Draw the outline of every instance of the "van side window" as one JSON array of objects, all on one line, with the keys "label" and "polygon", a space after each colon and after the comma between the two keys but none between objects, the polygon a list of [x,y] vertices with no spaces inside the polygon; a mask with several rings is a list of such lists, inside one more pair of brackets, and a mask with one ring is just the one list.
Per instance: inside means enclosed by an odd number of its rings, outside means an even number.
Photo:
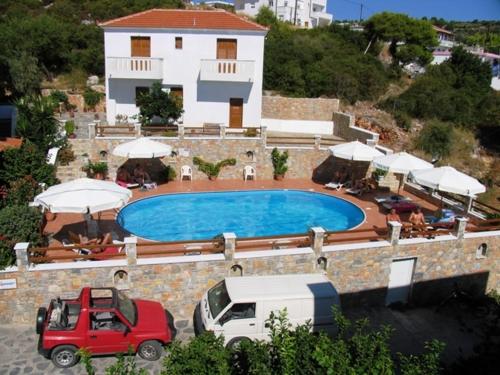
[{"label": "van side window", "polygon": [[227,322],[231,320],[240,319],[250,319],[255,318],[255,314],[256,304],[254,303],[239,303],[234,305],[220,318],[220,322]]}]

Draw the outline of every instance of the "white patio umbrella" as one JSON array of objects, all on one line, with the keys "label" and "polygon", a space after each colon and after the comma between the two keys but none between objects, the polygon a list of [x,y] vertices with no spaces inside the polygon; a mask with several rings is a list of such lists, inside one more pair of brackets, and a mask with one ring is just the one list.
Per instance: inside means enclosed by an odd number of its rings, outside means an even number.
[{"label": "white patio umbrella", "polygon": [[377,168],[385,170],[389,172],[398,173],[406,175],[412,171],[430,169],[434,168],[432,164],[426,161],[405,152],[396,153],[376,158],[373,161],[373,165]]},{"label": "white patio umbrella", "polygon": [[42,206],[54,213],[75,213],[90,214],[111,209],[119,208],[125,205],[132,196],[132,192],[129,190],[120,186],[113,182],[85,178],[81,178],[72,181],[52,186],[42,193],[36,196],[34,200],[35,204]]},{"label": "white patio umbrella", "polygon": [[113,155],[118,156],[130,158],[140,158],[144,159],[157,158],[171,155],[172,147],[163,143],[151,140],[145,137],[141,137],[132,141],[121,144],[114,148],[112,152]]},{"label": "white patio umbrella", "polygon": [[484,193],[487,189],[476,179],[456,170],[455,168],[448,166],[441,167],[427,170],[422,170],[410,172],[410,178],[415,182],[419,184],[436,190],[448,192],[469,197],[467,212],[469,212],[472,204],[472,200],[476,194]]},{"label": "white patio umbrella", "polygon": [[385,155],[374,147],[372,147],[358,141],[352,141],[354,142],[345,143],[333,146],[332,145],[329,149],[334,156],[344,159],[356,161],[371,161],[375,158]]},{"label": "white patio umbrella", "polygon": [[398,194],[405,180],[405,176],[412,171],[431,169],[435,167],[430,163],[405,152],[400,152],[379,157],[374,159],[373,162],[374,167],[390,172],[400,174],[399,179]]}]

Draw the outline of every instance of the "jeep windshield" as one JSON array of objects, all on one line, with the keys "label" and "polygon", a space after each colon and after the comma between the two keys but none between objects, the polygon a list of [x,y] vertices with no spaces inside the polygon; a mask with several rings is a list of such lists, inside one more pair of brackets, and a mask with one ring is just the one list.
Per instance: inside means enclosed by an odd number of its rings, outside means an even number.
[{"label": "jeep windshield", "polygon": [[211,315],[214,320],[225,308],[231,301],[228,294],[226,287],[225,281],[223,280],[216,285],[208,291],[207,296],[208,294],[208,301]]},{"label": "jeep windshield", "polygon": [[137,311],[134,302],[121,292],[119,290],[117,293],[117,306],[120,311],[130,323],[134,326],[136,325],[137,321]]}]

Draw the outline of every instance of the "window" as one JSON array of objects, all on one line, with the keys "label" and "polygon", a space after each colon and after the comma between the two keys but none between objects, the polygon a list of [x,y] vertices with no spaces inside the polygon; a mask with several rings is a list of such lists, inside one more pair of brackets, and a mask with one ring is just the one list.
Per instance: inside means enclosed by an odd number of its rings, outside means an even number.
[{"label": "window", "polygon": [[235,39],[217,39],[217,59],[237,59],[237,40]]},{"label": "window", "polygon": [[272,7],[273,5],[273,0],[269,0],[269,6]]},{"label": "window", "polygon": [[98,312],[90,312],[90,330],[111,330],[122,331],[127,327],[114,312],[100,311]]},{"label": "window", "polygon": [[183,41],[182,37],[175,37],[175,49],[182,49]]},{"label": "window", "polygon": [[150,51],[150,37],[143,37],[133,36],[135,37],[131,37],[131,56],[134,57],[149,57],[151,56]]},{"label": "window", "polygon": [[487,257],[488,247],[486,243],[481,243],[483,244],[479,245],[476,251],[476,259],[482,259]]},{"label": "window", "polygon": [[136,87],[135,90],[135,99],[137,105],[137,100],[141,95],[149,93],[149,87]]},{"label": "window", "polygon": [[219,323],[224,324],[230,320],[247,319],[254,319],[255,317],[256,303],[239,303],[234,305],[220,318]]}]

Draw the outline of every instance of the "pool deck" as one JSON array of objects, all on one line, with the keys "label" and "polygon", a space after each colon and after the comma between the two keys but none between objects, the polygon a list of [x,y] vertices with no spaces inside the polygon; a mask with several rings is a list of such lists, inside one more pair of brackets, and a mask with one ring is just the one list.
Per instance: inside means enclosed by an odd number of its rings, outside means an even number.
[{"label": "pool deck", "polygon": [[[185,181],[175,181],[160,185],[156,189],[148,191],[133,190],[132,201],[155,195],[174,193],[221,191],[260,190],[277,189],[294,189],[322,193],[345,199],[355,204],[365,212],[366,219],[357,229],[386,228],[386,210],[375,202],[374,197],[392,194],[388,191],[379,191],[367,193],[360,197],[347,194],[344,189],[339,191],[327,189],[322,185],[307,179],[286,179],[281,181],[269,180],[244,181],[238,180],[223,180],[211,181],[207,180]],[[52,236],[51,245],[59,246],[63,238],[67,238],[68,230],[78,233],[84,233],[85,229],[83,218],[81,214],[58,214],[54,220],[48,221],[43,232]],[[115,221],[116,211],[110,210],[100,213],[99,229],[100,233],[113,232],[120,239],[127,235]],[[413,202],[421,206],[425,214],[430,214],[436,210],[436,206],[405,191],[401,191],[400,194],[411,198]],[[406,221],[410,214],[401,214],[402,221]],[[94,213],[93,218],[97,219],[98,215]]]}]

